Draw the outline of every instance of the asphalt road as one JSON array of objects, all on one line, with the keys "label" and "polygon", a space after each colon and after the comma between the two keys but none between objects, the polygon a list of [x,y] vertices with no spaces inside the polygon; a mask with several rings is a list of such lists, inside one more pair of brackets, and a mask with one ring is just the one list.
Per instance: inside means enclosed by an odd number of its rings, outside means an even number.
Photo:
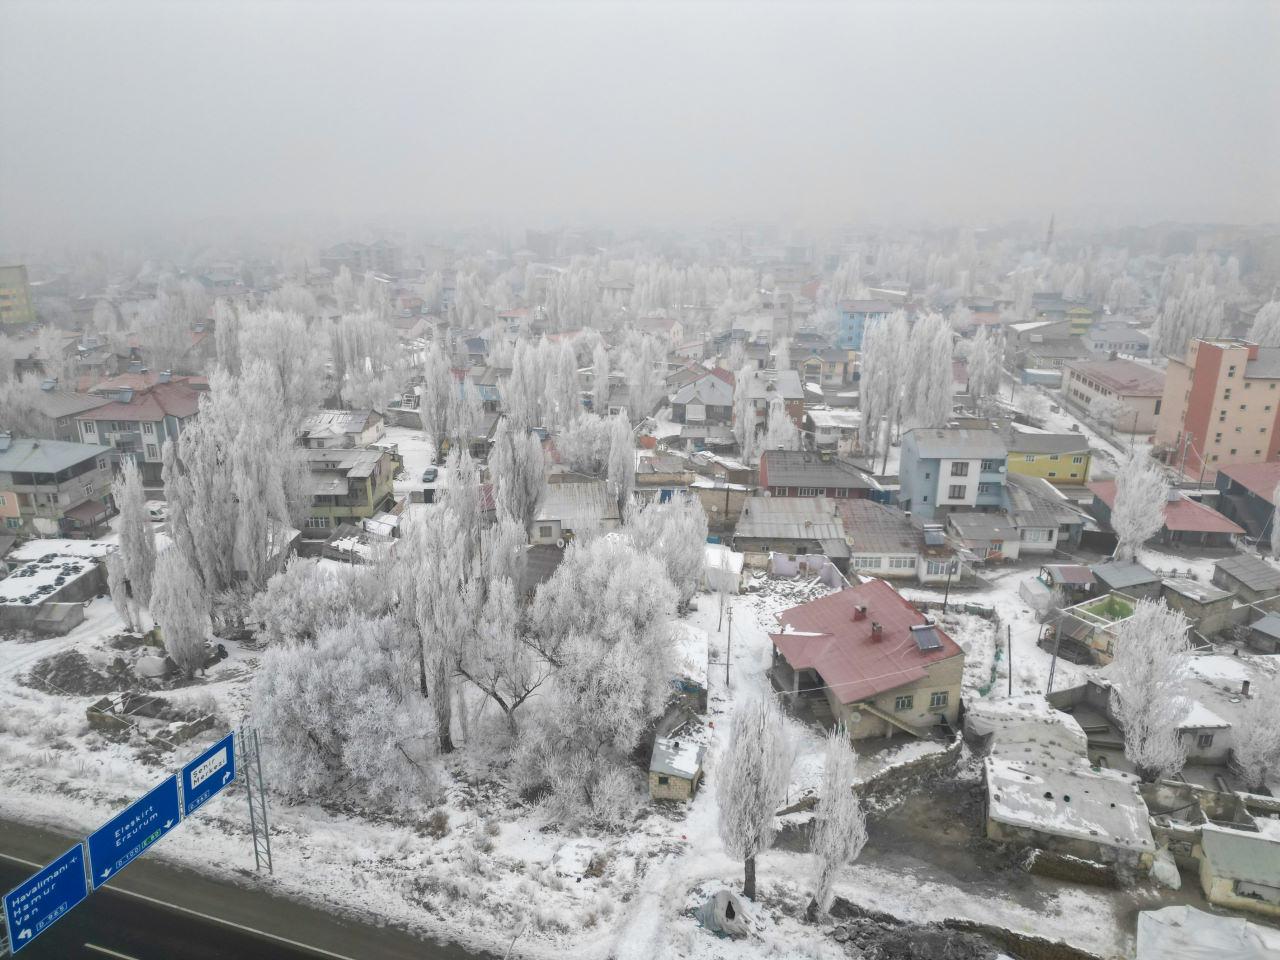
[{"label": "asphalt road", "polygon": [[[223,882],[143,856],[21,950],[19,958],[118,960],[241,960],[317,960],[493,960],[489,955],[469,952],[455,946],[420,940],[394,928],[370,926],[253,889]],[[0,891],[10,890],[72,844],[75,839],[0,820]]]}]

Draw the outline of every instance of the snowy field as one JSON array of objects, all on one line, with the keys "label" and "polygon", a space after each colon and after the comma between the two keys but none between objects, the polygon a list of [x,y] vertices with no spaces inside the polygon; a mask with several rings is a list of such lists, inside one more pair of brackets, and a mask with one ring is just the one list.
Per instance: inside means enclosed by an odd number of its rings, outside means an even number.
[{"label": "snowy field", "polygon": [[[243,883],[254,883],[341,912],[379,903],[378,921],[501,952],[515,942],[515,954],[542,957],[816,957],[844,955],[820,930],[798,920],[808,899],[813,866],[809,855],[778,848],[759,859],[761,940],[742,944],[714,939],[699,928],[690,910],[720,885],[740,889],[742,865],[725,855],[717,833],[717,762],[729,736],[733,701],[747,691],[768,693],[769,632],[779,611],[828,591],[821,583],[760,579],[730,603],[733,640],[716,598],[703,594],[683,625],[682,651],[688,659],[709,658],[709,713],[687,735],[707,746],[705,786],[688,807],[646,805],[624,831],[570,831],[549,822],[540,808],[520,799],[483,767],[453,760],[445,800],[428,816],[371,819],[316,803],[272,804],[274,877],[254,877],[244,794],[237,788],[195,815],[151,854]],[[89,728],[84,711],[99,695],[55,696],[25,686],[20,679],[49,654],[76,649],[102,672],[121,652],[110,643],[122,626],[109,600],[91,602],[86,622],[65,638],[0,641],[0,770],[6,783],[0,816],[85,833],[215,739],[212,732],[169,754],[136,740],[113,740]],[[925,866],[904,874],[901,862],[866,856],[842,875],[836,893],[852,902],[919,921],[954,916],[999,922],[1030,933],[1060,938],[1104,955],[1122,952],[1126,941],[1121,907],[1109,892],[1045,883],[1035,909]],[[160,693],[175,705],[216,710],[226,730],[243,718],[258,654],[228,641],[229,657],[189,686]],[[983,594],[963,598],[995,603],[1013,629],[1015,692],[1042,688],[1049,658],[1034,646],[1035,625],[1016,597],[1015,575]],[[943,622],[970,654],[967,688],[1002,690],[1007,674],[990,623],[971,615],[948,615]],[[821,777],[820,733],[791,722],[796,754],[787,798],[791,804],[814,792]],[[910,742],[860,759],[862,779],[937,747]],[[1064,686],[1078,668],[1062,664],[1058,682]]]}]

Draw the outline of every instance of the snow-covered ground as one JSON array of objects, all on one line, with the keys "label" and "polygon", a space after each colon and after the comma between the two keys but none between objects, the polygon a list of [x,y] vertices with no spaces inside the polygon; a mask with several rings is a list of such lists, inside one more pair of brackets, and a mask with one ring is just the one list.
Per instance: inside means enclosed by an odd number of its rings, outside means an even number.
[{"label": "snow-covered ground", "polygon": [[[623,831],[567,831],[481,771],[455,762],[445,799],[431,816],[370,819],[317,803],[272,804],[274,877],[252,877],[247,808],[238,787],[199,812],[150,853],[239,882],[256,883],[337,911],[374,912],[378,920],[503,953],[515,941],[515,955],[542,957],[670,957],[842,956],[818,928],[795,919],[808,897],[813,863],[806,854],[776,848],[759,859],[761,939],[744,943],[717,940],[699,928],[689,909],[720,885],[740,889],[742,864],[726,856],[717,834],[717,765],[731,729],[733,704],[745,691],[768,696],[769,635],[779,611],[829,590],[817,582],[756,579],[748,592],[732,598],[722,619],[717,598],[703,593],[687,619],[681,649],[690,660],[709,654],[709,713],[688,735],[707,745],[705,786],[688,807],[648,806]],[[86,622],[65,638],[26,642],[0,640],[0,735],[1,816],[77,832],[88,832],[244,716],[258,654],[228,642],[230,656],[193,685],[161,693],[176,704],[199,704],[218,710],[223,726],[170,755],[135,741],[116,741],[90,730],[83,711],[97,696],[52,696],[22,685],[18,679],[48,654],[76,648],[101,669],[121,653],[108,643],[121,627],[109,600],[91,602]],[[904,875],[900,863],[867,857],[843,873],[836,892],[852,902],[917,920],[961,915],[1065,940],[1107,956],[1124,951],[1124,923],[1110,893],[1050,884],[1037,910],[937,872]],[[995,603],[1014,628],[1015,688],[1039,689],[1048,659],[1035,645],[1030,610],[1016,611],[1014,576],[977,599]],[[989,683],[997,645],[989,623],[972,615],[948,615],[943,623],[970,652],[969,688]],[[792,803],[815,790],[821,775],[819,730],[792,723],[796,753],[788,799]],[[936,748],[910,743],[861,758],[860,779]]]}]

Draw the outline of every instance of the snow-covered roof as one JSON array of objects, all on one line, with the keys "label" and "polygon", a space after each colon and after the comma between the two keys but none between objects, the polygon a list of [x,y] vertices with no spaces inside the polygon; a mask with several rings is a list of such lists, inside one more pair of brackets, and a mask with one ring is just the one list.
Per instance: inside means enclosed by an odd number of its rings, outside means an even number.
[{"label": "snow-covered roof", "polygon": [[1233,960],[1269,960],[1280,954],[1280,933],[1241,918],[1217,915],[1189,906],[1181,905],[1140,912],[1138,919],[1136,960],[1216,960],[1229,957]]},{"label": "snow-covered roof", "polygon": [[1231,724],[1198,701],[1191,702],[1183,719],[1178,726],[1178,730],[1221,729],[1230,729]]},{"label": "snow-covered roof", "polygon": [[694,779],[701,767],[704,748],[699,744],[685,740],[660,738],[655,740],[650,767],[650,771],[661,775],[674,776],[688,780]]},{"label": "snow-covered roof", "polygon": [[8,555],[9,561],[31,561],[53,554],[75,557],[96,559],[104,557],[116,549],[115,543],[97,540],[82,540],[38,538],[29,540],[15,547]]},{"label": "snow-covered roof", "polygon": [[1086,757],[1087,737],[1076,718],[1051,706],[1043,695],[1030,694],[995,700],[977,699],[966,702],[965,730],[976,736],[991,735],[991,754],[1012,759],[1016,756],[1025,756],[1028,746],[1071,763],[1074,758]]},{"label": "snow-covered roof", "polygon": [[989,816],[996,822],[1029,829],[1055,836],[1076,839],[1143,853],[1155,853],[1155,844],[1150,830],[1148,810],[1138,790],[1138,778],[1134,775],[1108,769],[1093,769],[1084,758],[1067,765],[1052,759],[1007,760],[989,756],[985,761]]}]

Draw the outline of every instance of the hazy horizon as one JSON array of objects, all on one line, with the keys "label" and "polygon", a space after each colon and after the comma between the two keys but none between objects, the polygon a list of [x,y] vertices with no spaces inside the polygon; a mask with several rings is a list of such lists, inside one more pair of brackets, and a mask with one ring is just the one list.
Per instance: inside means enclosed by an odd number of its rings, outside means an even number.
[{"label": "hazy horizon", "polygon": [[7,2],[0,4],[0,246],[23,246],[213,221],[253,228],[378,221],[494,224],[507,229],[567,223],[663,225],[738,219],[825,225],[863,221],[973,222],[1049,216],[1109,223],[1171,219],[1242,223],[1280,221],[1280,7],[1266,3],[553,4],[267,3],[188,4]]}]

